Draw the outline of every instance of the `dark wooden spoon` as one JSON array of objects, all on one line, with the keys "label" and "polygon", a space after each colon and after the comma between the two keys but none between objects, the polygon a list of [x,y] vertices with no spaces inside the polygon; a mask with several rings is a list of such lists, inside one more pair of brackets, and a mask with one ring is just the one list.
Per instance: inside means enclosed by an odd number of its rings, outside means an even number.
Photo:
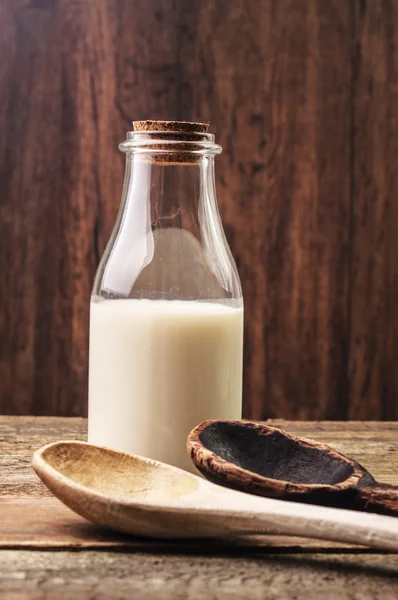
[{"label": "dark wooden spoon", "polygon": [[398,487],[377,482],[367,470],[354,460],[338,452],[329,446],[298,437],[275,428],[251,422],[239,421],[205,421],[194,429],[188,437],[187,448],[194,464],[207,479],[221,485],[261,496],[328,506],[373,512],[398,517]]}]

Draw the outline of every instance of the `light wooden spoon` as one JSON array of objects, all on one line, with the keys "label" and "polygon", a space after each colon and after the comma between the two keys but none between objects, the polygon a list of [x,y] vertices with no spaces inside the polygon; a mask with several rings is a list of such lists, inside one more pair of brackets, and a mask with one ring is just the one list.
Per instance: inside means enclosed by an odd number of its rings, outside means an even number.
[{"label": "light wooden spoon", "polygon": [[61,441],[44,446],[33,455],[33,466],[39,476],[56,497],[77,513],[95,523],[118,531],[147,537],[168,538],[234,536],[242,534],[273,534],[316,538],[398,551],[398,519],[390,517],[296,503],[257,497],[217,486],[201,478],[166,464],[77,441]]}]

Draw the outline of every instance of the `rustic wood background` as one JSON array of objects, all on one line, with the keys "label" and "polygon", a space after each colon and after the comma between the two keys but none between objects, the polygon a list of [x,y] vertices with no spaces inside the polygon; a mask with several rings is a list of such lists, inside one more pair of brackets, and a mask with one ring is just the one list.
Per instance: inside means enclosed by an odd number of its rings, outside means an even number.
[{"label": "rustic wood background", "polygon": [[119,205],[124,165],[117,146],[134,119],[148,118],[209,120],[225,152],[217,160],[219,201],[225,228],[240,271],[246,301],[245,416],[255,418],[282,417],[292,419],[394,419],[398,417],[398,1],[389,0],[0,0],[0,413],[75,415],[86,414],[88,304],[94,271],[111,230]]}]

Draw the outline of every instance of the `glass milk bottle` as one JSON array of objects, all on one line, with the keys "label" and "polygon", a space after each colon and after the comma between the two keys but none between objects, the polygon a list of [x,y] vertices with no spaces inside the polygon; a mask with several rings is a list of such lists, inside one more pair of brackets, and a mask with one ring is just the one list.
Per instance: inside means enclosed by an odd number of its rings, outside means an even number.
[{"label": "glass milk bottle", "polygon": [[192,428],[205,419],[240,419],[242,402],[243,301],[238,273],[224,234],[217,206],[214,176],[214,157],[222,151],[205,124],[179,122],[146,121],[134,123],[134,130],[120,146],[126,157],[126,168],[121,207],[113,233],[98,268],[92,292],[90,315],[88,442],[162,461],[195,472],[186,450],[186,438]]}]

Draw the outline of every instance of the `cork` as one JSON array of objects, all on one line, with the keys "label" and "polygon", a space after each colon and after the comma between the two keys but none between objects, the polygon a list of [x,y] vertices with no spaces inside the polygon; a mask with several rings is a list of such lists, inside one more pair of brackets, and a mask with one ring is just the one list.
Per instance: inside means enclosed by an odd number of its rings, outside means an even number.
[{"label": "cork", "polygon": [[161,131],[181,133],[186,133],[188,137],[182,139],[192,139],[192,136],[189,136],[190,133],[207,133],[209,125],[208,123],[178,121],[144,120],[146,121],[133,121],[133,125],[134,131]]},{"label": "cork", "polygon": [[[163,150],[170,150],[170,146],[158,144],[151,145],[148,139],[148,148],[158,149],[160,152],[151,154],[151,161],[164,164],[166,163],[179,164],[197,163],[201,157],[192,153],[192,151],[201,149],[200,142],[200,134],[206,134],[208,130],[209,124],[198,122],[176,121],[150,120],[144,121],[133,121],[133,126],[134,132],[159,132],[156,139],[165,139],[170,140],[170,133],[175,133],[179,135],[176,138],[176,149],[171,153],[161,152]],[[192,142],[198,142],[197,146],[190,143],[184,146],[183,141]],[[163,137],[161,132],[166,132]]]}]

